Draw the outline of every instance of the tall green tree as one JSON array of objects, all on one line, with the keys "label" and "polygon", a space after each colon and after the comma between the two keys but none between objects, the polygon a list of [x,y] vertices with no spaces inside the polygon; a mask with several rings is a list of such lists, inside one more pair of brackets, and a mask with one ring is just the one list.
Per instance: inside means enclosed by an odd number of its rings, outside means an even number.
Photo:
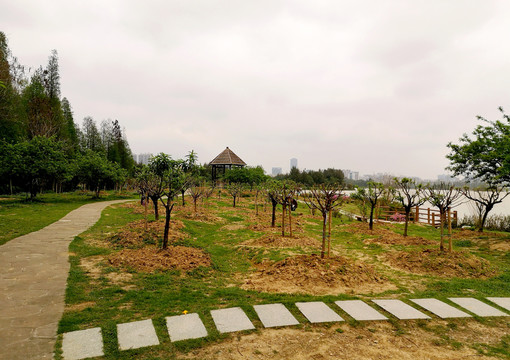
[{"label": "tall green tree", "polygon": [[454,175],[463,175],[469,179],[478,179],[490,185],[506,185],[510,184],[510,118],[504,111],[501,106],[499,109],[502,115],[502,120],[491,121],[479,116],[477,118],[487,124],[485,126],[479,124],[473,131],[471,137],[465,134],[459,139],[459,144],[450,143],[446,146],[451,150],[447,157],[450,161],[449,170],[453,171]]}]

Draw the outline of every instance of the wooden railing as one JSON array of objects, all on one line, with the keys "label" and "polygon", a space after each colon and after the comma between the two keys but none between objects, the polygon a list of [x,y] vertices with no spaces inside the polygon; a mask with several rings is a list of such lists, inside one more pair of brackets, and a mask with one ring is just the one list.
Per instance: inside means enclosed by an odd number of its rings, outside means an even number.
[{"label": "wooden railing", "polygon": [[[410,214],[410,221],[414,223],[421,223],[431,225],[436,227],[440,226],[441,219],[440,218],[440,211],[436,209],[415,207]],[[395,214],[400,214],[405,217],[405,212],[403,208],[399,209],[391,208],[387,206],[381,206],[376,213],[378,219],[389,221],[393,220]],[[448,211],[448,213],[454,226],[456,225],[458,220],[458,216],[457,211]],[[446,224],[446,218],[445,221]]]}]

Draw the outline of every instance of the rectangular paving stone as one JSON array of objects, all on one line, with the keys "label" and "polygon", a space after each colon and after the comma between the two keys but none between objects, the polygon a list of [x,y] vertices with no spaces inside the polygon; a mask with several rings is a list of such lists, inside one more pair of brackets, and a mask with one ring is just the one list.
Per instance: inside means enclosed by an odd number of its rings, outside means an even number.
[{"label": "rectangular paving stone", "polygon": [[510,311],[510,298],[506,297],[487,297],[488,300],[500,306],[501,307],[506,309]]},{"label": "rectangular paving stone", "polygon": [[215,310],[211,310],[211,315],[219,332],[222,333],[232,332],[244,330],[255,329],[254,326],[246,315],[240,307],[234,307],[236,308],[231,308]]},{"label": "rectangular paving stone", "polygon": [[345,320],[341,317],[323,302],[299,302],[295,304],[303,314],[311,323],[334,322],[341,321]]},{"label": "rectangular paving stone", "polygon": [[120,350],[136,349],[138,348],[157,345],[159,344],[159,340],[157,336],[151,318],[146,320],[138,321],[127,323],[117,324],[117,331],[119,346]]},{"label": "rectangular paving stone", "polygon": [[364,302],[360,300],[344,300],[342,301],[335,301],[335,304],[338,306],[356,320],[361,321],[383,320],[387,320],[388,318],[374,309],[370,306]]},{"label": "rectangular paving stone", "polygon": [[263,324],[265,328],[272,327],[283,326],[298,325],[299,323],[283,304],[275,304],[255,305],[254,308],[258,316]]},{"label": "rectangular paving stone", "polygon": [[439,300],[431,298],[433,299],[409,299],[413,302],[431,312],[440,317],[444,319],[447,318],[455,318],[470,317],[472,316],[462,311]]},{"label": "rectangular paving stone", "polygon": [[104,356],[103,347],[103,342],[100,328],[93,328],[89,329],[65,333],[64,332],[62,346],[64,360],[75,360],[84,359],[92,357]]},{"label": "rectangular paving stone", "polygon": [[407,304],[399,300],[395,300],[371,300],[375,303],[399,319],[403,320],[408,319],[430,319],[430,317]]},{"label": "rectangular paving stone", "polygon": [[479,316],[485,317],[492,316],[507,316],[509,315],[477,299],[473,298],[450,298],[448,299],[457,304],[471,312]]},{"label": "rectangular paving stone", "polygon": [[196,313],[174,316],[165,318],[169,335],[172,342],[183,340],[191,339],[195,339],[205,337],[208,335],[207,331],[198,314]]}]

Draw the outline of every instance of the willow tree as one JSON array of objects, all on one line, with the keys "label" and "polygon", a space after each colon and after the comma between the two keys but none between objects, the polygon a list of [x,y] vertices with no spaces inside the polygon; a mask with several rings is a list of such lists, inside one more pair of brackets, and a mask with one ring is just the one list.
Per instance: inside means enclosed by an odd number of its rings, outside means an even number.
[{"label": "willow tree", "polygon": [[396,178],[395,177],[394,182],[396,189],[396,199],[400,202],[404,209],[405,213],[405,223],[403,236],[407,237],[409,219],[412,208],[422,206],[427,200],[426,192],[424,188],[421,184],[417,184],[414,180],[408,178],[404,178],[400,179]]},{"label": "willow tree", "polygon": [[[330,255],[330,247],[331,240],[330,231],[327,230],[328,218],[331,219],[332,213],[334,209],[339,207],[342,205],[343,193],[343,187],[338,184],[320,184],[314,186],[309,190],[304,191],[302,195],[305,202],[310,209],[315,209],[321,212],[323,219],[322,244],[321,249],[321,258],[324,258],[326,250],[326,241],[328,248],[328,258]],[[330,236],[327,236],[328,232]]]},{"label": "willow tree", "polygon": [[451,253],[452,249],[451,224],[450,209],[460,204],[462,197],[462,191],[454,186],[455,185],[441,182],[441,183],[434,185],[428,185],[426,189],[428,200],[431,204],[439,209],[440,213],[440,234],[441,238],[440,243],[440,250],[445,251],[444,242],[444,227],[446,221],[448,225],[448,229],[449,245],[448,249]]}]

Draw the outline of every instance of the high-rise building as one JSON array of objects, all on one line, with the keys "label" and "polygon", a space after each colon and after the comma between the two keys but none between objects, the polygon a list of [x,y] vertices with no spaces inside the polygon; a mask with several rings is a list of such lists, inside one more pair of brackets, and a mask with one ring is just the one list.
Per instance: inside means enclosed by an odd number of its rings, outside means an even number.
[{"label": "high-rise building", "polygon": [[280,174],[282,174],[282,168],[280,167],[273,167],[272,170],[272,176],[276,176]]},{"label": "high-rise building", "polygon": [[[153,156],[152,155],[151,153],[146,153],[142,154],[138,154],[137,157],[137,163],[146,165],[149,163],[149,159]],[[136,155],[133,157],[136,159],[135,157]]]},{"label": "high-rise building", "polygon": [[293,167],[297,168],[298,166],[298,159],[294,158],[291,158],[290,161],[290,169],[295,168]]}]

